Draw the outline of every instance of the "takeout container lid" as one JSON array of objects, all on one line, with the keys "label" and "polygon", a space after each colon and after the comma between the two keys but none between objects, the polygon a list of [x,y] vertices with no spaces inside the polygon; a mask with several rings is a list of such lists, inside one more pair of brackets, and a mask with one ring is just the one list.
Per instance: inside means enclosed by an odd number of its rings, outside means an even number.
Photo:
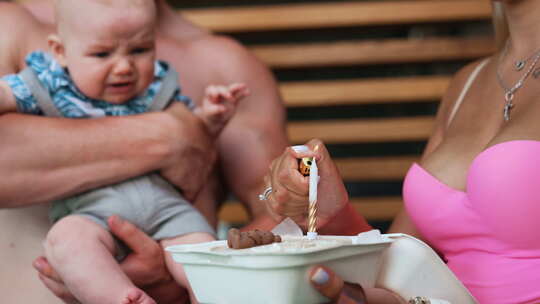
[{"label": "takeout container lid", "polygon": [[173,246],[165,249],[171,253],[175,261],[182,264],[195,295],[200,303],[225,304],[307,304],[324,303],[328,301],[312,287],[307,276],[309,267],[322,264],[328,266],[346,281],[358,283],[365,287],[373,287],[379,271],[381,252],[391,244],[392,240],[383,236],[376,240],[363,240],[355,236],[320,236],[314,241],[327,247],[314,246],[298,249],[291,248],[288,244],[296,242],[310,242],[304,237],[289,237],[285,236],[282,243],[278,243],[239,250],[228,249],[225,241],[221,241]]},{"label": "takeout container lid", "polygon": [[405,299],[409,299],[416,296],[422,296],[434,299],[439,299],[444,300],[450,303],[469,304],[477,304],[476,300],[462,283],[447,266],[446,264],[431,247],[420,240],[408,235],[400,233],[386,234],[385,236],[393,240],[392,244],[382,254],[380,270],[375,286],[380,287],[390,290]]}]

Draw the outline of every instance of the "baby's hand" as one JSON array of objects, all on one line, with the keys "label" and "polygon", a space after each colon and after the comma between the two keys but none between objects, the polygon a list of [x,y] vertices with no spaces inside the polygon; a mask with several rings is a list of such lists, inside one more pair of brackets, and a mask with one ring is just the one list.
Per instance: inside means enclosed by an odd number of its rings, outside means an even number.
[{"label": "baby's hand", "polygon": [[210,133],[215,136],[219,133],[234,114],[237,105],[240,100],[249,94],[249,91],[245,84],[239,83],[235,83],[228,86],[218,85],[211,85],[206,88],[205,92],[205,96],[200,106],[196,108],[194,112],[204,121]]}]

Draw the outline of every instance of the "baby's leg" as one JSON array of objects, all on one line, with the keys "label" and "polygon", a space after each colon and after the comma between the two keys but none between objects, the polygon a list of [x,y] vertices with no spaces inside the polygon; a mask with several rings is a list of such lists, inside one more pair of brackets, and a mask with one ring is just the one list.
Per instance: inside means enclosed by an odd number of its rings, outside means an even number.
[{"label": "baby's leg", "polygon": [[[178,283],[189,291],[191,302],[191,304],[195,304],[198,303],[190,286],[189,282],[181,264],[174,262],[172,256],[169,252],[165,252],[165,258],[167,267],[177,283]],[[160,243],[164,249],[169,246],[184,244],[197,243],[213,241],[216,239],[213,236],[207,233],[192,233],[184,235],[175,238],[163,239]]]},{"label": "baby's leg", "polygon": [[156,304],[153,300],[141,290],[134,286],[121,269],[113,257],[115,250],[114,240],[108,231],[96,223],[84,217],[71,215],[64,218],[57,222],[49,232],[44,245],[47,259],[59,274],[68,288],[78,300],[86,304]]}]

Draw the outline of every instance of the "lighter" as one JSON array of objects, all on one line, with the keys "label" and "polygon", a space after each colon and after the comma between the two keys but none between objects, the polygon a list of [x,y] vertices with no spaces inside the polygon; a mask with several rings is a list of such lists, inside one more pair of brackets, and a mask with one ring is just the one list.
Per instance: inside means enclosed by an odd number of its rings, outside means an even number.
[{"label": "lighter", "polygon": [[300,173],[304,176],[309,176],[310,170],[312,163],[313,158],[311,157],[305,157],[299,160],[299,169]]}]

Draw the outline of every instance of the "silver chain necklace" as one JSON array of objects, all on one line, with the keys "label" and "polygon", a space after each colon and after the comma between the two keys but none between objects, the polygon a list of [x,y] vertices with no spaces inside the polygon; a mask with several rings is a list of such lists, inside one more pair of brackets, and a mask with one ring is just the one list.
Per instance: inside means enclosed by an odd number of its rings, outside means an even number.
[{"label": "silver chain necklace", "polygon": [[510,111],[514,106],[513,102],[514,96],[516,91],[522,87],[526,78],[530,75],[540,58],[540,50],[536,51],[533,57],[526,59],[525,62],[532,58],[534,58],[528,69],[512,87],[507,87],[502,78],[501,72],[500,72],[502,60],[506,55],[508,48],[509,43],[508,41],[503,51],[500,55],[498,59],[497,72],[497,78],[499,83],[505,92],[505,104],[503,114],[504,120],[507,121],[510,119]]},{"label": "silver chain necklace", "polygon": [[517,71],[521,71],[532,58],[539,52],[540,52],[540,49],[537,49],[536,51],[532,53],[529,57],[525,59],[521,59],[514,61],[514,69]]}]

